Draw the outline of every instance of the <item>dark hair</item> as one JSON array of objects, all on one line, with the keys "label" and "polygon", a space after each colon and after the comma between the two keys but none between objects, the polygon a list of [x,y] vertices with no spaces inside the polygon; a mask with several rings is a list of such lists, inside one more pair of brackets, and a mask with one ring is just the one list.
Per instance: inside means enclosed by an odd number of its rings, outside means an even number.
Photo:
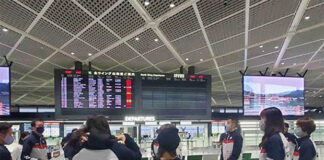
[{"label": "dark hair", "polygon": [[3,134],[7,134],[9,130],[12,126],[12,124],[6,122],[2,122],[1,124],[0,122],[0,133]]},{"label": "dark hair", "polygon": [[299,118],[297,121],[296,125],[300,127],[302,130],[303,131],[307,133],[309,134],[307,135],[309,135],[316,130],[316,124],[315,124],[313,119],[309,117],[301,117],[303,118]]},{"label": "dark hair", "polygon": [[72,129],[72,132],[74,132],[78,130],[79,129],[76,128]]},{"label": "dark hair", "polygon": [[161,126],[160,127],[156,132],[159,134],[163,129],[170,128],[177,128],[172,124],[165,124]]},{"label": "dark hair", "polygon": [[239,119],[235,117],[230,117],[226,119],[229,120],[229,119],[233,121],[231,122],[234,123],[236,127],[238,132],[241,132],[241,127],[239,121]]},{"label": "dark hair", "polygon": [[171,155],[170,156],[174,157],[177,156],[176,149],[172,150],[173,151],[168,151],[162,147],[160,146],[159,146],[157,155],[160,159],[166,151],[167,152]]},{"label": "dark hair", "polygon": [[278,108],[274,107],[270,107],[265,109],[261,112],[260,117],[262,117],[266,118],[265,126],[264,135],[262,138],[262,142],[259,145],[259,147],[263,147],[264,145],[270,137],[276,134],[284,131],[284,121],[282,113]]},{"label": "dark hair", "polygon": [[22,132],[20,135],[19,142],[18,143],[22,145],[23,145],[25,137],[29,136],[31,134],[28,132]]},{"label": "dark hair", "polygon": [[36,126],[36,122],[44,122],[44,121],[40,119],[36,119],[31,122],[31,126],[34,127]]},{"label": "dark hair", "polygon": [[284,125],[285,128],[289,128],[289,124],[285,122]]}]

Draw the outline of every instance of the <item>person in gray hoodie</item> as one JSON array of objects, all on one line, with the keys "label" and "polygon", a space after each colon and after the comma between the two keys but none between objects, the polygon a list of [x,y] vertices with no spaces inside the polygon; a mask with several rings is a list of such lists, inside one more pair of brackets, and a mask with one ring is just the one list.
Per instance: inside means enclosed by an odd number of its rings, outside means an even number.
[{"label": "person in gray hoodie", "polygon": [[71,142],[75,142],[75,139],[78,139],[81,144],[82,148],[73,158],[73,160],[141,160],[142,156],[140,150],[138,146],[135,142],[128,134],[124,134],[119,136],[115,136],[111,135],[110,128],[107,119],[103,116],[93,116],[87,120],[85,128],[81,129],[77,133],[73,135]]}]

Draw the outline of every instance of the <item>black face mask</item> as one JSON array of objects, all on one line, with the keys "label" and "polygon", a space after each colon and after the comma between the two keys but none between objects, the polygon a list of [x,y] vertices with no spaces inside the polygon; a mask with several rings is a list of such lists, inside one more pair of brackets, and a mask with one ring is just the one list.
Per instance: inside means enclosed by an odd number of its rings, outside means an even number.
[{"label": "black face mask", "polygon": [[44,127],[37,127],[36,130],[38,133],[42,134],[44,131]]}]

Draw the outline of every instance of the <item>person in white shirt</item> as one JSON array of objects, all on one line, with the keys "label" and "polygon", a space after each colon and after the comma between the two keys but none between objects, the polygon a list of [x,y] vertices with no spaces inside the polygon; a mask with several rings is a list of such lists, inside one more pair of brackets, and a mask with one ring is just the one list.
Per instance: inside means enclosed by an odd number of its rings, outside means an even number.
[{"label": "person in white shirt", "polygon": [[30,134],[29,132],[22,132],[20,135],[19,141],[17,146],[14,147],[11,153],[12,159],[13,160],[21,160],[21,156],[24,140],[27,139]]}]

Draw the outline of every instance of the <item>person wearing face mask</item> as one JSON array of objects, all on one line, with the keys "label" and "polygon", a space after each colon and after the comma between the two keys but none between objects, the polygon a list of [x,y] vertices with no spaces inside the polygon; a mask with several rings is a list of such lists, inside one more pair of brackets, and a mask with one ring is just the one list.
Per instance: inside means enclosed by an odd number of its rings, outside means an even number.
[{"label": "person wearing face mask", "polygon": [[221,158],[221,160],[235,160],[239,159],[241,152],[243,143],[243,139],[240,132],[240,126],[238,120],[234,118],[228,118],[226,123],[225,125],[226,133],[222,141]]},{"label": "person wearing face mask", "polygon": [[9,151],[4,145],[9,145],[13,143],[14,139],[12,135],[12,125],[8,123],[0,123],[0,160],[12,160],[11,155]]},{"label": "person wearing face mask", "polygon": [[36,160],[34,159],[41,160],[47,160],[51,158],[46,149],[47,148],[47,144],[45,139],[42,134],[43,134],[44,130],[44,122],[41,120],[35,120],[31,122],[32,132],[30,136],[24,141],[23,146],[21,157],[21,160]]},{"label": "person wearing face mask", "polygon": [[298,142],[297,145],[296,150],[294,154],[294,160],[315,160],[319,157],[318,156],[315,143],[310,139],[310,135],[315,131],[316,127],[314,120],[308,117],[304,117],[299,119],[298,118],[296,125],[297,126],[294,131],[295,133],[299,138],[297,141]]},{"label": "person wearing face mask", "polygon": [[22,132],[20,135],[19,141],[17,146],[13,148],[13,150],[11,152],[12,156],[12,160],[21,160],[22,146],[24,142],[28,137],[31,134],[28,132]]},{"label": "person wearing face mask", "polygon": [[290,156],[292,159],[294,151],[297,143],[297,139],[296,136],[288,132],[289,128],[289,124],[288,123],[284,123],[284,135],[286,138],[289,144]]},{"label": "person wearing face mask", "polygon": [[279,109],[274,107],[270,107],[270,108],[265,109],[261,112],[260,117],[261,117],[260,124],[260,128],[264,133],[262,140],[259,146],[261,149],[259,160],[287,160],[291,159],[289,152],[289,146],[288,142],[283,133],[284,131],[284,122],[283,118],[282,113]]}]

